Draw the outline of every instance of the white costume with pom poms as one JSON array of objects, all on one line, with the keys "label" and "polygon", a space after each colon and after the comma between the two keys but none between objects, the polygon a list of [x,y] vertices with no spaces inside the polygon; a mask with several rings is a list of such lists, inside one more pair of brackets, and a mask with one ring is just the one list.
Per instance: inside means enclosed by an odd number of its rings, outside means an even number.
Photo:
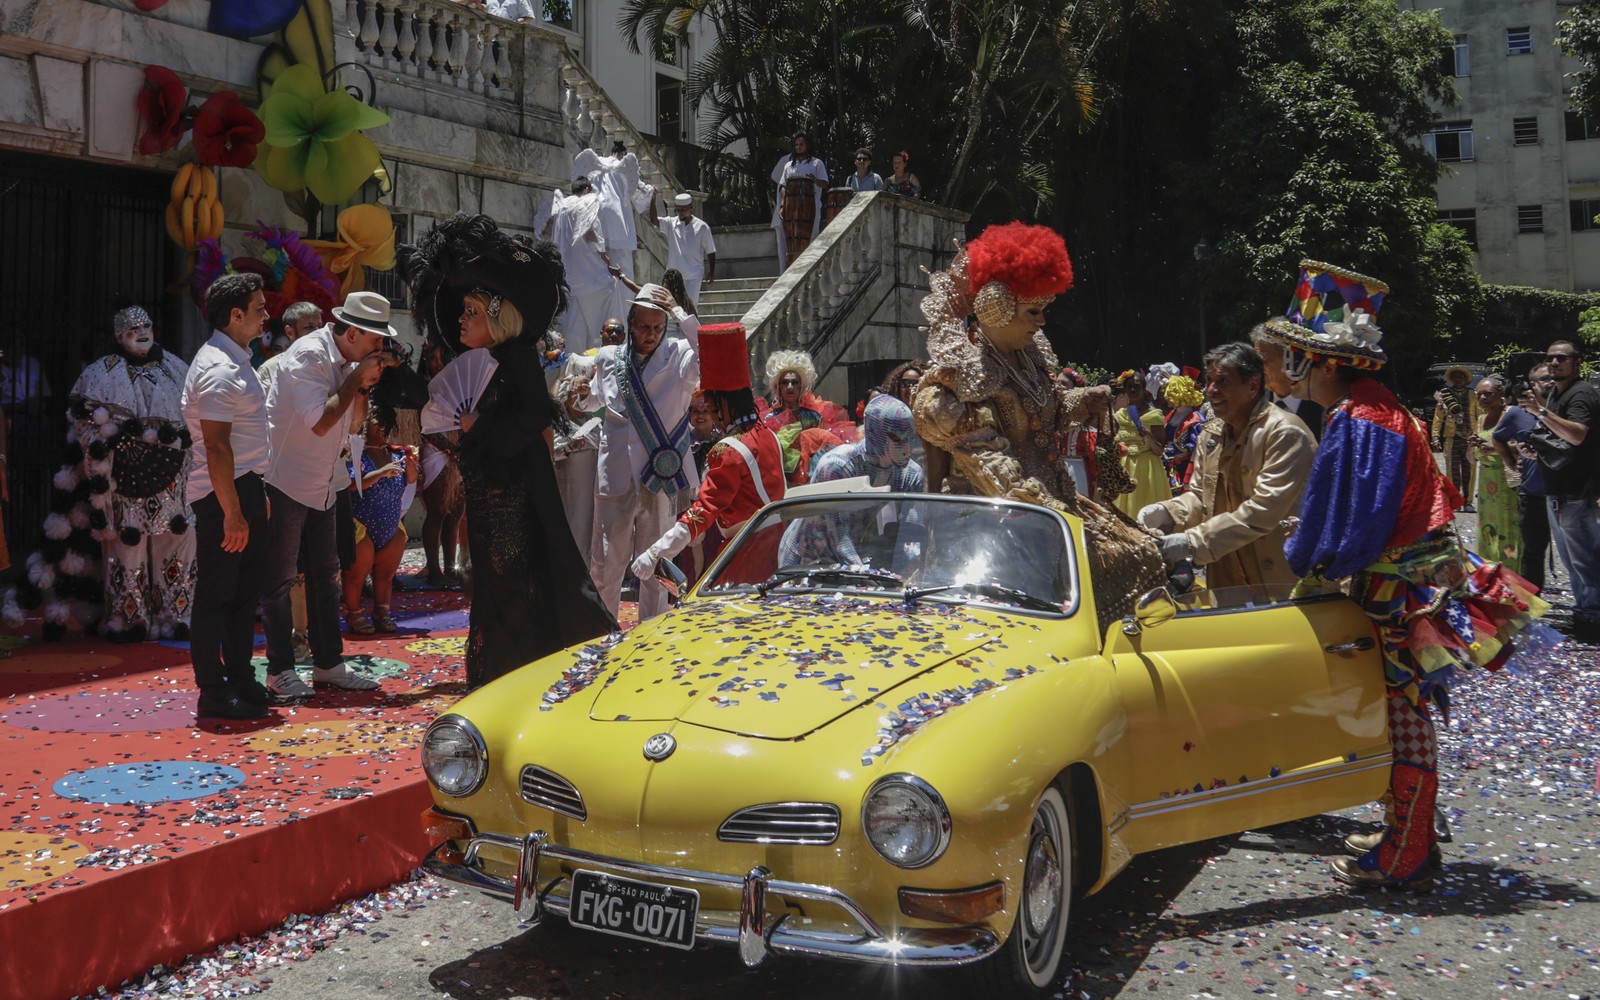
[{"label": "white costume with pom poms", "polygon": [[[82,471],[94,491],[97,478],[103,478],[110,491],[91,494],[89,504],[105,514],[106,521],[94,531],[102,544],[105,609],[102,623],[107,632],[122,633],[142,627],[151,638],[171,635],[174,626],[189,623],[196,576],[193,518],[184,496],[190,461],[186,452],[169,481],[173,459],[164,450],[188,447],[180,401],[188,365],[158,348],[141,361],[117,351],[88,364],[72,389],[73,411],[79,442],[87,442]],[[156,480],[165,486],[134,490],[129,484],[142,477],[146,485],[157,466]],[[107,443],[105,453],[97,458],[96,436]],[[133,418],[138,426],[125,426]]]}]

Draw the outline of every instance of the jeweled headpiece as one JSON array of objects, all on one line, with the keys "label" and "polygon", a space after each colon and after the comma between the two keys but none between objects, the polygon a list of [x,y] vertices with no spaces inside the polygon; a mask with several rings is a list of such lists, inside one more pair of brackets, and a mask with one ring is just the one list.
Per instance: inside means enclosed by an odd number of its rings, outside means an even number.
[{"label": "jeweled headpiece", "polygon": [[142,307],[136,305],[124,308],[116,312],[113,317],[113,331],[115,335],[119,336],[131,330],[154,325],[147,311]]},{"label": "jeweled headpiece", "polygon": [[468,294],[475,297],[479,297],[485,300],[485,311],[489,317],[498,318],[503,300],[502,294],[483,287],[475,287]]}]

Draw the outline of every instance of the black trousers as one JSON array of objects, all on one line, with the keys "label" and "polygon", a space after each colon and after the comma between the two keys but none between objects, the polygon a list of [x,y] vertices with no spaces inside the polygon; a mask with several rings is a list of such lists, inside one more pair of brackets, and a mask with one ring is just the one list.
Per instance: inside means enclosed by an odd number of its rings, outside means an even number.
[{"label": "black trousers", "polygon": [[1543,496],[1533,496],[1519,492],[1518,499],[1522,543],[1520,559],[1520,574],[1541,591],[1545,585],[1545,575],[1548,549],[1551,543],[1551,531],[1548,517],[1547,498]]},{"label": "black trousers", "polygon": [[203,692],[221,692],[228,684],[254,678],[252,663],[255,625],[267,561],[269,527],[263,480],[258,474],[250,473],[235,480],[241,511],[250,528],[247,543],[242,552],[232,553],[223,551],[223,512],[214,493],[191,504],[195,515],[197,580],[190,630],[191,658],[198,688]]}]

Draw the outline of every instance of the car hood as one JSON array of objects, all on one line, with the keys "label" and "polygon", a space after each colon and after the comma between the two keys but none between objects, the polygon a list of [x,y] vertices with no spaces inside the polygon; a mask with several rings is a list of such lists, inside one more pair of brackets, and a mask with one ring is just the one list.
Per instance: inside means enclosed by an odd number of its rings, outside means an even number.
[{"label": "car hood", "polygon": [[806,596],[769,595],[766,599],[701,599],[642,625],[607,650],[603,686],[591,704],[590,717],[598,721],[678,721],[760,738],[796,739],[865,704],[879,703],[886,692],[990,642],[996,629],[959,608],[930,602],[914,605],[894,600],[854,598],[842,595]]}]

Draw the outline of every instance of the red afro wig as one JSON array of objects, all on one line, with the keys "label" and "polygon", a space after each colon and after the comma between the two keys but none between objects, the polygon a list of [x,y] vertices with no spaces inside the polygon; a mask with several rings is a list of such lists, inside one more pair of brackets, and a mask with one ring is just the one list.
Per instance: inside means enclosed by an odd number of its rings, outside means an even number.
[{"label": "red afro wig", "polygon": [[981,235],[966,246],[968,279],[973,292],[980,290],[990,281],[999,280],[1019,299],[1036,299],[1060,294],[1073,286],[1072,265],[1062,235],[1048,227],[1015,222],[986,228]]}]

